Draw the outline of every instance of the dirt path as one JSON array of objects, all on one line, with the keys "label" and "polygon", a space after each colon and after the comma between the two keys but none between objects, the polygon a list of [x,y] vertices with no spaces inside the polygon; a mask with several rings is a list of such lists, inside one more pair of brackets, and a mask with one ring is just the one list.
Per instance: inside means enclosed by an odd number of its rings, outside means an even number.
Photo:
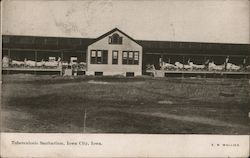
[{"label": "dirt path", "polygon": [[178,121],[191,122],[196,123],[209,125],[214,126],[219,126],[235,128],[249,129],[249,127],[247,126],[237,124],[233,124],[222,121],[216,120],[209,118],[204,117],[186,116],[182,116],[171,114],[166,113],[152,112],[132,112],[135,114],[145,115],[157,117],[162,118],[178,120]]}]

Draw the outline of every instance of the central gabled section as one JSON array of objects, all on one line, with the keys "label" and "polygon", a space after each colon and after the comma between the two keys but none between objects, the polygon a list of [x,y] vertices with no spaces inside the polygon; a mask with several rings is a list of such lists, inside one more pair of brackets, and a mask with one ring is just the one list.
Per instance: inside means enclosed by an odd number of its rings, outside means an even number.
[{"label": "central gabled section", "polygon": [[120,30],[116,28],[112,30],[97,38],[93,43],[88,46],[87,55],[87,75],[115,75],[132,76],[141,75],[142,71],[142,47],[132,38]]}]

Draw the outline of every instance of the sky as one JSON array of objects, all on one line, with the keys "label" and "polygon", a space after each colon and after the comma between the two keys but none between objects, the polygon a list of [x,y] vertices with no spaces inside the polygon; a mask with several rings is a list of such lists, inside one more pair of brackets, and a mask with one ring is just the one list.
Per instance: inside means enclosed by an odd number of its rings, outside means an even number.
[{"label": "sky", "polygon": [[239,43],[250,43],[250,0],[133,0],[108,0],[104,1],[98,0],[72,0],[74,1],[64,0],[3,0],[2,23],[2,33],[9,35],[22,35],[45,36],[74,37],[91,38],[95,38],[116,27],[135,39],[142,40],[181,41],[200,42]]}]

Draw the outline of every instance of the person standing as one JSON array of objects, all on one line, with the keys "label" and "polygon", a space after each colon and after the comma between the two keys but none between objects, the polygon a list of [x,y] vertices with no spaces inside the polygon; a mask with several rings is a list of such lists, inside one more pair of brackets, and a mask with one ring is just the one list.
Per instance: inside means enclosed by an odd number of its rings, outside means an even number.
[{"label": "person standing", "polygon": [[246,67],[246,56],[243,60],[243,68],[245,71]]},{"label": "person standing", "polygon": [[209,65],[210,59],[207,59],[205,62],[205,67],[208,71],[209,68]]},{"label": "person standing", "polygon": [[225,72],[227,69],[227,65],[229,61],[229,56],[227,56],[225,62]]}]

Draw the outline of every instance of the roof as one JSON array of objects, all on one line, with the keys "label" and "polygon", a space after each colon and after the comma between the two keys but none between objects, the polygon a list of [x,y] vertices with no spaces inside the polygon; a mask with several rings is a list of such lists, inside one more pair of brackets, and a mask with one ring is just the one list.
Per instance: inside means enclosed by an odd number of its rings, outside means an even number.
[{"label": "roof", "polygon": [[[48,50],[52,50],[65,51],[69,50],[86,51],[86,50],[88,46],[94,39],[88,38],[78,38],[58,37],[38,36],[30,36],[10,35],[3,35],[3,48],[23,49],[31,49]],[[4,42],[4,38],[9,38],[9,42],[7,43]],[[54,43],[51,44],[48,44],[48,40]]]},{"label": "roof", "polygon": [[[250,44],[241,44],[219,43],[215,43],[193,42],[169,41],[156,41],[140,40],[136,40],[132,38],[117,28],[114,29],[102,35],[95,39],[91,38],[79,38],[57,37],[53,37],[31,36],[9,35],[3,35],[3,48],[27,49],[53,50],[56,51],[68,51],[72,50],[81,51],[86,51],[88,46],[93,43],[105,37],[113,32],[118,31],[120,32],[130,39],[142,46],[144,54],[184,54],[215,55],[246,55],[250,56]],[[47,41],[49,40],[54,40],[55,44],[47,44],[43,41]],[[26,41],[26,43],[20,42],[25,38],[33,41],[30,43]],[[6,43],[4,42],[5,38],[9,38],[9,42]]]},{"label": "roof", "polygon": [[106,33],[96,38],[91,44],[92,44],[102,39],[110,34],[112,34],[112,33],[117,31],[121,33],[125,36],[139,45],[141,45],[141,44],[137,42],[139,41],[137,41],[125,33],[119,29],[117,28],[115,28]]},{"label": "roof", "polygon": [[214,43],[190,42],[170,41],[152,41],[138,40],[138,41],[141,45],[143,47],[143,51],[147,53],[148,54],[197,54],[222,55],[250,55],[250,44],[240,44],[220,43]]}]

